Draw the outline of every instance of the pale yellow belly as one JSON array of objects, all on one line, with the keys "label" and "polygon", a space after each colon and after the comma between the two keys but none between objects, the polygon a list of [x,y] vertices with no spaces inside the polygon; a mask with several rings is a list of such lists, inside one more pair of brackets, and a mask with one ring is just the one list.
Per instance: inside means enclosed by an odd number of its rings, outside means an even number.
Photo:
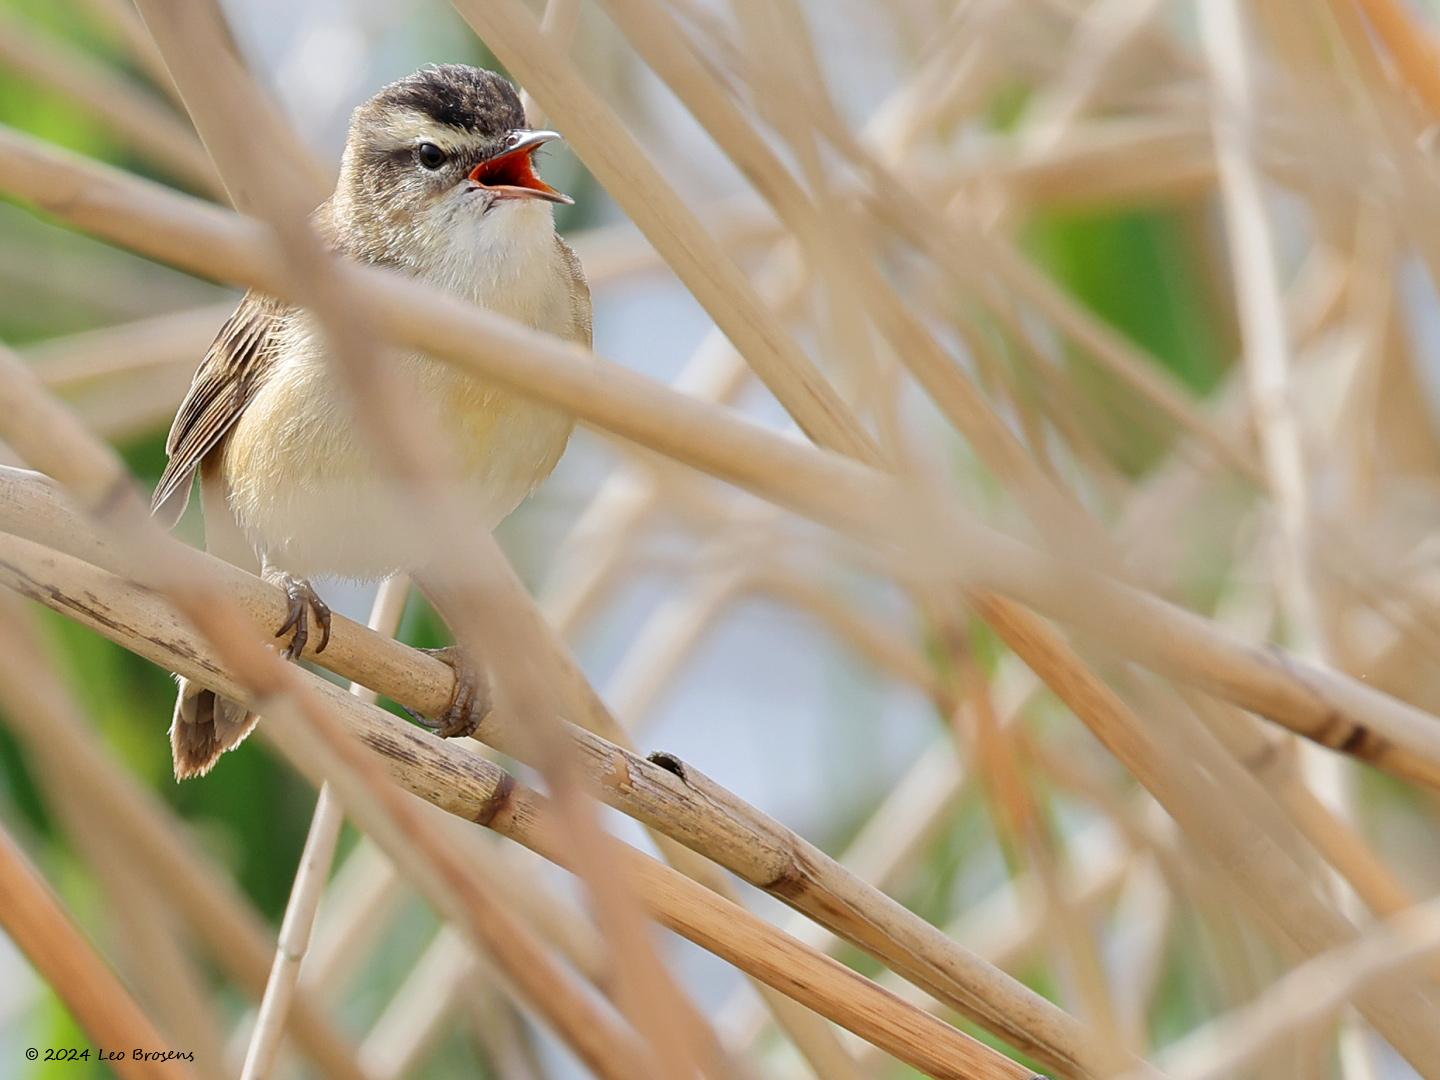
[{"label": "pale yellow belly", "polygon": [[[357,426],[323,362],[318,358],[288,365],[268,381],[242,415],[226,442],[222,461],[231,507],[249,539],[271,564],[300,577],[330,575],[372,580],[397,572],[421,570],[432,558],[436,539],[419,525]],[[450,475],[461,487],[480,526],[492,529],[550,473],[565,447],[573,422],[567,415],[488,386],[463,373],[420,357],[402,361],[425,425],[439,448],[448,449]]]}]

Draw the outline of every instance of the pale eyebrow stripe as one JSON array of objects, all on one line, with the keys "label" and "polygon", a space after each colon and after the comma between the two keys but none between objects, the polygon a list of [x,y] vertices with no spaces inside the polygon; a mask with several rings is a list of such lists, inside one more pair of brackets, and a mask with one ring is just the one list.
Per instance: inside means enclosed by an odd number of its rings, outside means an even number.
[{"label": "pale eyebrow stripe", "polygon": [[397,148],[408,147],[423,142],[431,142],[448,152],[463,148],[467,141],[467,135],[451,126],[439,123],[424,113],[410,109],[401,109],[386,118],[380,126],[381,133]]}]

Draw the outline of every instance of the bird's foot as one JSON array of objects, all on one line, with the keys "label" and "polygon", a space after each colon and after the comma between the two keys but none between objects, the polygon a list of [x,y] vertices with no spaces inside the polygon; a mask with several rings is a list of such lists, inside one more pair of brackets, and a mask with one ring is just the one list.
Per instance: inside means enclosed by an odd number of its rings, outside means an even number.
[{"label": "bird's foot", "polygon": [[277,639],[290,633],[290,640],[280,654],[285,660],[293,660],[302,655],[309,639],[310,616],[312,612],[321,632],[321,640],[313,652],[318,653],[324,651],[329,642],[331,629],[331,611],[308,582],[283,573],[273,575],[272,580],[285,590],[289,605],[286,619],[274,635]]},{"label": "bird's foot", "polygon": [[442,715],[434,720],[409,709],[405,710],[417,723],[443,738],[463,738],[474,734],[491,710],[491,700],[487,678],[481,669],[472,664],[457,646],[449,646],[441,648],[420,650],[449,665],[455,673],[455,685],[450,702]]}]

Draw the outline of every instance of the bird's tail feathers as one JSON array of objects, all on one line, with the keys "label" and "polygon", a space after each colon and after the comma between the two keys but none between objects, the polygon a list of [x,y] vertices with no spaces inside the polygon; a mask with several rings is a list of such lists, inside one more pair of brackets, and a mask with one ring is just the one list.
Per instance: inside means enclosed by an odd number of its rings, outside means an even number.
[{"label": "bird's tail feathers", "polygon": [[[170,731],[174,771],[177,781],[205,775],[224,752],[240,744],[252,731],[258,718],[242,705],[180,677],[179,688]],[[211,455],[201,465],[200,487],[205,524],[205,549],[216,556],[253,573],[258,571],[258,560],[232,515],[215,455]]]},{"label": "bird's tail feathers", "polygon": [[171,726],[169,732],[176,780],[205,776],[222,754],[242,742],[254,728],[258,717],[243,706],[179,676],[179,687]]}]

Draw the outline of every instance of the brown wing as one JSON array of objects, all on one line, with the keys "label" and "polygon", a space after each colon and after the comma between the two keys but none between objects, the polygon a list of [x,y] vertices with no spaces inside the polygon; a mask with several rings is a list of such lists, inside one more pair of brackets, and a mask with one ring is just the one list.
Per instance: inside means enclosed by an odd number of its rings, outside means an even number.
[{"label": "brown wing", "polygon": [[556,242],[568,273],[572,320],[571,338],[587,347],[592,347],[592,324],[590,292],[582,264],[573,249],[557,235]]},{"label": "brown wing", "polygon": [[197,370],[188,393],[179,408],[166,443],[169,460],[151,499],[153,512],[168,527],[177,522],[188,502],[192,480],[203,459],[215,448],[246,407],[274,361],[274,327],[288,309],[282,303],[259,294],[247,293],[229,319],[224,323]]}]

